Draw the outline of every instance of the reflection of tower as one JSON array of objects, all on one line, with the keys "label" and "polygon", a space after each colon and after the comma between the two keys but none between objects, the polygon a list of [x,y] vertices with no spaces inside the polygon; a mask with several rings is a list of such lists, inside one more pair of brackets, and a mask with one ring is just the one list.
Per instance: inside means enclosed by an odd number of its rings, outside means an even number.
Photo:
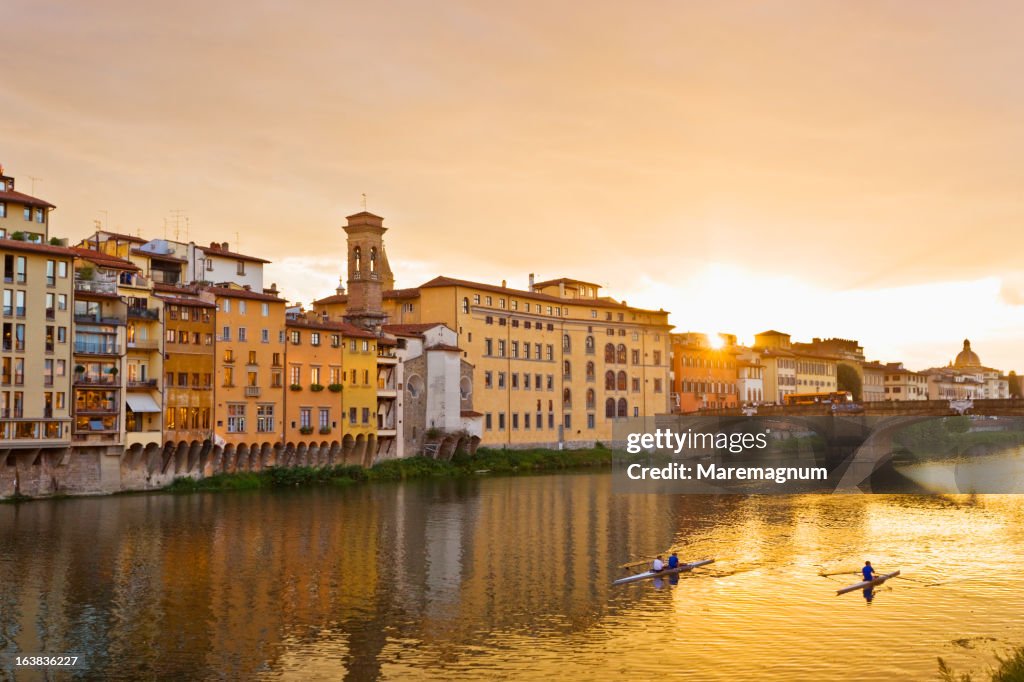
[{"label": "reflection of tower", "polygon": [[357,326],[378,331],[387,318],[382,307],[383,292],[393,289],[395,282],[384,251],[383,235],[387,228],[383,227],[383,217],[364,211],[347,217],[348,224],[343,228],[347,234],[348,258],[348,302],[345,320]]}]

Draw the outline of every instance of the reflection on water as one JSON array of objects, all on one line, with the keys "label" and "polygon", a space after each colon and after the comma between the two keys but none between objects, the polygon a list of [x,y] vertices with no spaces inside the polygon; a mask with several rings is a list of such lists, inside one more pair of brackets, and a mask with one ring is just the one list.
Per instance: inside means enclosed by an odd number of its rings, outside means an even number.
[{"label": "reflection on water", "polygon": [[[613,495],[607,473],[363,486],[357,488],[176,496],[157,495],[65,500],[0,506],[0,669],[9,668],[10,654],[86,652],[89,677],[137,679],[146,677],[308,679],[499,677],[521,679],[671,675],[685,679],[825,680],[934,678],[938,654],[960,669],[983,669],[994,653],[1024,640],[1024,498],[872,496],[740,497]],[[689,574],[612,588],[611,581],[626,574],[618,565],[670,549],[684,546],[683,560],[716,557],[717,563]],[[836,588],[857,582],[865,558],[883,572],[900,568],[904,575],[868,592],[835,596]]]}]

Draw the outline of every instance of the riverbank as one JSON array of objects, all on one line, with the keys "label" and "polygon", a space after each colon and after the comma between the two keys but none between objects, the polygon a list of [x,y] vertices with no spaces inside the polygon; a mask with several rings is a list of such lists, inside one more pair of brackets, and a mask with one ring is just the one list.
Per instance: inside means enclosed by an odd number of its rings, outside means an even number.
[{"label": "riverbank", "polygon": [[262,471],[219,474],[204,478],[178,478],[162,490],[180,493],[206,491],[259,489],[328,484],[343,485],[374,481],[396,481],[429,478],[487,475],[515,475],[551,471],[606,468],[612,464],[612,450],[599,446],[594,448],[566,450],[533,449],[529,450],[499,450],[480,448],[473,456],[457,455],[450,461],[440,461],[424,457],[417,457],[381,462],[370,468],[355,466],[269,468]]},{"label": "riverbank", "polygon": [[[990,682],[1024,682],[1024,647],[1020,647],[1005,656],[997,656],[997,666],[988,672]],[[955,673],[940,656],[938,660],[939,670],[939,679],[943,682],[984,682],[980,679],[976,680],[973,676],[967,673]]]}]

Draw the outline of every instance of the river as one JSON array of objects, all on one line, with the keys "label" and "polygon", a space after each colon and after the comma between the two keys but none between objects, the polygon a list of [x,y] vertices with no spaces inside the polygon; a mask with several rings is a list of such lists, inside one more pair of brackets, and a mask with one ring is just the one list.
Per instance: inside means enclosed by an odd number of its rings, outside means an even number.
[{"label": "river", "polygon": [[[176,678],[265,679],[605,679],[780,680],[935,679],[939,655],[960,671],[982,671],[998,653],[1024,641],[1024,496],[666,496],[613,494],[609,473],[588,473],[188,495],[156,494],[43,501],[0,506],[0,677],[10,676],[13,655],[78,653],[83,659],[68,675],[108,679]],[[639,583],[612,588],[610,582],[629,573],[617,566],[673,547],[685,547],[684,559],[716,557],[716,563],[672,584]],[[859,579],[855,575],[819,576],[821,572],[856,571],[866,558],[882,571],[899,568],[907,579],[888,581],[868,603],[860,591],[837,597],[834,590]]]}]

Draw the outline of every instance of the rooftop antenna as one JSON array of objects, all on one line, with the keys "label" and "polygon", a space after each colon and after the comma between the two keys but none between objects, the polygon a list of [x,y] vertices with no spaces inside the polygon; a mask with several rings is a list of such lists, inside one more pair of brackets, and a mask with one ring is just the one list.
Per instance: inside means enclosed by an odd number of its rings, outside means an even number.
[{"label": "rooftop antenna", "polygon": [[35,176],[29,175],[27,176],[31,181],[31,195],[34,196],[35,194],[35,184],[37,180],[41,182],[43,179]]},{"label": "rooftop antenna", "polygon": [[365,211],[367,210],[367,197],[366,193],[362,193],[361,196],[362,209]]},{"label": "rooftop antenna", "polygon": [[185,241],[188,242],[190,233],[190,221],[188,216],[185,216]]},{"label": "rooftop antenna", "polygon": [[100,210],[97,212],[103,216],[102,222],[96,221],[99,230],[105,230],[107,225],[109,221],[109,215],[107,210]]},{"label": "rooftop antenna", "polygon": [[175,241],[180,241],[180,224],[183,217],[187,220],[186,211],[181,209],[173,209],[170,211],[171,217],[174,221],[174,235]]}]

